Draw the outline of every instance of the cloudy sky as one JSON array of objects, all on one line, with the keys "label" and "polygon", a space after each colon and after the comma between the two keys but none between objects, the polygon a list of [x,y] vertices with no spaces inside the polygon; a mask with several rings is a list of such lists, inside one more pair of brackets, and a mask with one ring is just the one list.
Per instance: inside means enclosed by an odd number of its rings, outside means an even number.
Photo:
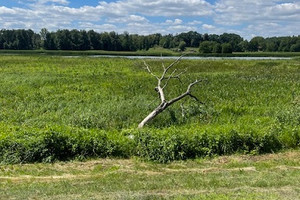
[{"label": "cloudy sky", "polygon": [[202,33],[210,33],[221,34],[225,32],[230,33],[236,33],[247,39],[250,39],[255,36],[265,36],[263,37],[276,36],[300,35],[300,0],[150,0],[108,0],[104,1],[90,0],[0,0],[0,29],[32,29],[38,32],[42,27],[52,31],[59,29],[81,29],[88,30],[92,29],[99,32],[110,31],[115,31],[119,33],[126,31],[130,33],[146,34],[157,33],[167,34],[171,33],[173,34],[190,31],[196,31]]}]

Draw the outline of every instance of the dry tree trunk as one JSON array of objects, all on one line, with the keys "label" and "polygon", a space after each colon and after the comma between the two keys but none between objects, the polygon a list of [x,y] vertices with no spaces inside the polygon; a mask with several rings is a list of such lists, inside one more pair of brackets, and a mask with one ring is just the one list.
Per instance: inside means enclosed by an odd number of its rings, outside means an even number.
[{"label": "dry tree trunk", "polygon": [[[177,70],[178,69],[174,69],[168,76],[168,71],[177,63],[180,61],[183,56],[180,56],[179,58],[172,63],[167,67],[163,65],[163,72],[161,76],[160,77],[154,74],[150,68],[150,67],[144,60],[144,64],[148,72],[157,79],[158,83],[155,89],[159,94],[159,99],[160,97],[161,102],[156,108],[143,119],[138,126],[138,128],[140,128],[144,127],[144,125],[150,121],[167,108],[174,103],[182,99],[187,96],[189,96],[199,101],[195,96],[191,94],[191,88],[195,85],[202,81],[203,80],[197,80],[192,83],[189,84],[186,91],[180,95],[170,100],[169,101],[165,99],[164,89],[168,84],[170,79],[180,79],[180,77],[186,70],[182,72],[176,74]],[[164,85],[163,83],[164,80]]]}]

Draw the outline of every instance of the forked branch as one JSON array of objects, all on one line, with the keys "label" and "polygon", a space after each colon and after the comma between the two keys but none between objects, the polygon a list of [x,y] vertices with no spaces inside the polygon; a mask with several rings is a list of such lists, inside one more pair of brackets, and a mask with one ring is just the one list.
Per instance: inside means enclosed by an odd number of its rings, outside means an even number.
[{"label": "forked branch", "polygon": [[197,80],[189,84],[186,91],[180,95],[170,100],[169,101],[165,99],[164,89],[166,88],[169,83],[170,79],[171,79],[175,78],[180,80],[180,76],[184,74],[187,70],[185,69],[184,71],[177,73],[177,69],[175,69],[168,75],[169,70],[177,63],[182,59],[183,55],[182,55],[168,66],[169,67],[165,67],[163,63],[162,65],[163,71],[161,76],[160,77],[154,74],[151,69],[149,65],[144,61],[144,64],[148,72],[157,79],[157,85],[154,89],[159,93],[159,97],[161,101],[161,102],[152,112],[147,115],[138,126],[140,128],[141,128],[147,123],[154,118],[168,107],[174,103],[188,96],[200,102],[197,97],[191,94],[191,90],[193,86],[201,82],[203,80]]}]

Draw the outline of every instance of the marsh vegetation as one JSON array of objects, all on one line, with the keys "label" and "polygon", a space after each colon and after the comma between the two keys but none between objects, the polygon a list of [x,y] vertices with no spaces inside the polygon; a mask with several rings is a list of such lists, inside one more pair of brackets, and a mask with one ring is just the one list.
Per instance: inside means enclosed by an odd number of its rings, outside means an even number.
[{"label": "marsh vegetation", "polygon": [[[90,58],[86,57],[70,58],[32,55],[25,56],[1,55],[0,60],[0,157],[1,163],[21,163],[41,161],[46,162],[58,160],[83,159],[91,157],[126,157],[138,156],[150,161],[167,162],[174,160],[237,153],[247,153],[256,154],[276,151],[289,148],[298,148],[300,141],[300,68],[299,59],[251,61],[239,60],[183,60],[176,66],[180,70],[187,69],[186,76],[181,78],[182,82],[188,84],[200,77],[208,81],[193,89],[193,94],[201,99],[202,105],[191,99],[186,99],[183,105],[184,113],[180,104],[175,104],[159,115],[143,131],[135,128],[147,113],[151,112],[159,100],[153,87],[157,81],[144,69],[143,60],[118,58]],[[186,88],[177,87],[177,80],[170,80],[170,87],[166,88],[166,95],[175,96],[182,93]],[[147,60],[155,73],[161,70],[161,59],[155,60]],[[165,65],[170,64],[174,60],[164,60]]]}]

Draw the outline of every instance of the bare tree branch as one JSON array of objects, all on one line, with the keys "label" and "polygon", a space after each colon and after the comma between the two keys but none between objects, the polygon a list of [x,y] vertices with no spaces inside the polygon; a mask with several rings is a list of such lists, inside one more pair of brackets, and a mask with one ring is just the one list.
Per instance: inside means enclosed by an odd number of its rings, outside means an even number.
[{"label": "bare tree branch", "polygon": [[159,79],[163,80],[166,74],[171,67],[172,67],[181,60],[184,55],[182,55],[178,58],[166,68],[164,68],[164,72],[162,74],[161,78]]},{"label": "bare tree branch", "polygon": [[146,68],[149,73],[157,79],[159,79],[158,76],[155,75],[150,68],[150,67],[146,62],[145,60],[143,61]]},{"label": "bare tree branch", "polygon": [[[185,73],[187,69],[175,75],[178,69],[174,69],[171,74],[167,76],[168,71],[177,63],[182,59],[183,55],[182,55],[167,67],[166,68],[164,64],[162,64],[163,70],[162,74],[160,78],[152,72],[150,67],[144,60],[144,64],[149,73],[153,76],[158,80],[157,85],[154,89],[159,93],[159,97],[161,101],[161,102],[147,117],[142,120],[138,127],[141,128],[148,122],[154,118],[160,113],[162,112],[168,107],[174,103],[182,99],[187,96],[189,96],[199,102],[200,102],[197,97],[191,94],[191,88],[195,85],[201,82],[203,80],[197,80],[189,84],[186,91],[180,95],[168,101],[165,98],[164,89],[168,84],[170,80],[171,79],[176,78],[180,80],[180,76]],[[163,80],[165,80],[163,87],[162,85]]]},{"label": "bare tree branch", "polygon": [[169,101],[168,102],[169,106],[170,105],[180,100],[186,96],[189,95],[187,96],[191,96],[190,91],[193,86],[202,81],[198,80],[194,81],[196,82],[191,83],[188,87],[187,91],[184,93],[176,97]]},{"label": "bare tree branch", "polygon": [[190,97],[194,99],[201,104],[205,104],[202,102],[195,96],[190,93],[191,94],[188,94]]},{"label": "bare tree branch", "polygon": [[172,78],[174,78],[173,75],[177,70],[176,68],[167,79],[165,84],[162,88],[164,89],[168,84],[169,80]]}]

